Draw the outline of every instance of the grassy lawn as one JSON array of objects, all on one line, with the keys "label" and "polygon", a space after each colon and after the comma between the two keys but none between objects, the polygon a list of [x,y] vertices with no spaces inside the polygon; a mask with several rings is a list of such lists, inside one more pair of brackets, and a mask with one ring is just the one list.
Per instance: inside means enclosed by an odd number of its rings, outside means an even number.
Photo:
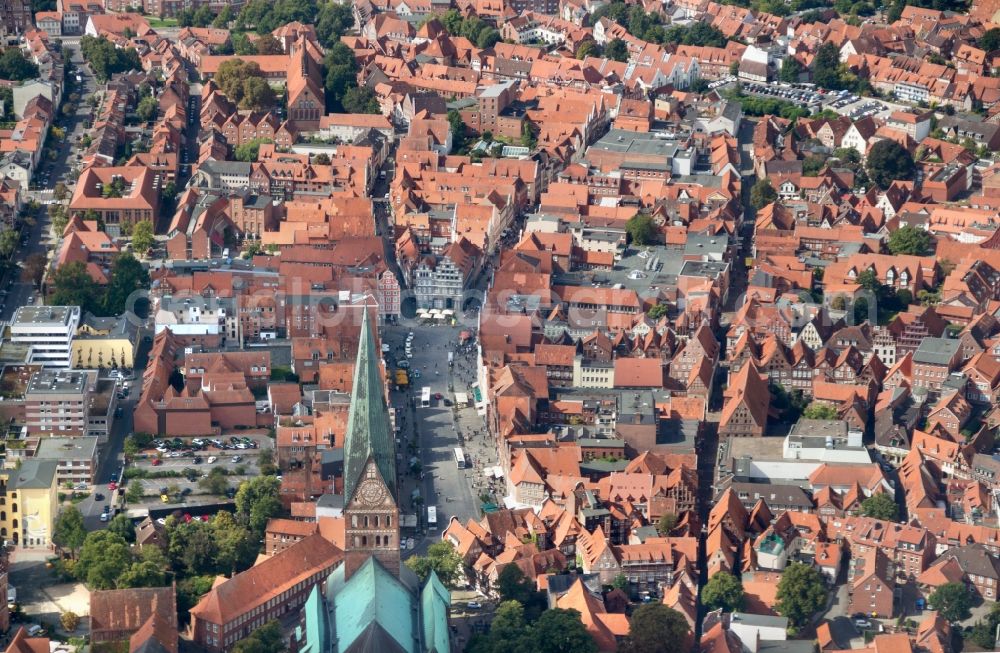
[{"label": "grassy lawn", "polygon": [[146,19],[151,28],[168,28],[177,27],[178,23],[177,19],[171,18],[167,18],[163,19],[147,16]]}]

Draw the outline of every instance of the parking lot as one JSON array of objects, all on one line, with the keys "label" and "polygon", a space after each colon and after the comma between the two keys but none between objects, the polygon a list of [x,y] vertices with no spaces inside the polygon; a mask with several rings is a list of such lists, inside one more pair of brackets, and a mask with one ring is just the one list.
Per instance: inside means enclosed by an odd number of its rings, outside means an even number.
[{"label": "parking lot", "polygon": [[[187,503],[197,497],[232,495],[244,479],[260,475],[261,455],[273,462],[273,442],[267,435],[255,432],[245,434],[220,436],[216,438],[172,438],[156,439],[146,448],[136,454],[126,473],[126,487],[137,479],[143,491],[142,504],[162,504]],[[223,478],[216,482],[216,489],[227,488],[222,492],[211,492],[201,481],[214,474]]]},{"label": "parking lot", "polygon": [[803,85],[793,85],[785,82],[765,84],[752,83],[743,83],[742,88],[743,92],[754,95],[764,96],[808,106],[812,108],[819,109],[822,104],[829,101],[838,96],[835,92],[825,92],[808,88]]}]

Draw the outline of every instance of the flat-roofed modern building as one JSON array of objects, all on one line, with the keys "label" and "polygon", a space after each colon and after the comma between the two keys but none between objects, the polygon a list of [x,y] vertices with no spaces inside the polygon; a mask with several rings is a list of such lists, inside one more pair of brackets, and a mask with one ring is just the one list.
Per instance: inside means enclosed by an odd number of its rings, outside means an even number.
[{"label": "flat-roofed modern building", "polygon": [[81,318],[80,306],[22,306],[15,312],[10,328],[11,342],[24,344],[29,347],[26,363],[65,369],[71,367],[71,357],[72,343]]},{"label": "flat-roofed modern building", "polygon": [[41,438],[34,458],[38,460],[48,460],[57,462],[56,479],[59,486],[68,482],[73,484],[82,483],[92,484],[97,466],[97,451],[98,437],[61,437]]},{"label": "flat-roofed modern building", "polygon": [[97,384],[97,371],[53,370],[43,369],[32,376],[25,393],[25,424],[29,434],[41,435],[83,436],[88,434],[88,419],[90,404],[90,396]]}]

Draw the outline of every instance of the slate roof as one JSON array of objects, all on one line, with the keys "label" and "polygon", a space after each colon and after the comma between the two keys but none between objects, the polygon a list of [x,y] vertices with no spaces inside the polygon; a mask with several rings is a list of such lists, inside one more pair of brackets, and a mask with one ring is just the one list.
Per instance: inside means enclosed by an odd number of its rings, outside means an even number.
[{"label": "slate roof", "polygon": [[956,339],[934,338],[924,338],[915,352],[913,356],[913,362],[920,363],[938,365],[948,365],[955,355],[961,345],[960,341]]}]

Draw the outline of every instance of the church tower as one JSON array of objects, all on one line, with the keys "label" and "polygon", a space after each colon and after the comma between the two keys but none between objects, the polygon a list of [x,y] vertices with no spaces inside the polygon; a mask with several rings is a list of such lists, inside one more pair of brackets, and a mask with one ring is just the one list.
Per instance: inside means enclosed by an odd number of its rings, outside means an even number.
[{"label": "church tower", "polygon": [[354,376],[351,402],[344,449],[345,578],[349,577],[373,555],[385,568],[398,577],[400,572],[398,491],[396,481],[396,470],[393,432],[389,422],[379,358],[366,306],[364,310]]}]

